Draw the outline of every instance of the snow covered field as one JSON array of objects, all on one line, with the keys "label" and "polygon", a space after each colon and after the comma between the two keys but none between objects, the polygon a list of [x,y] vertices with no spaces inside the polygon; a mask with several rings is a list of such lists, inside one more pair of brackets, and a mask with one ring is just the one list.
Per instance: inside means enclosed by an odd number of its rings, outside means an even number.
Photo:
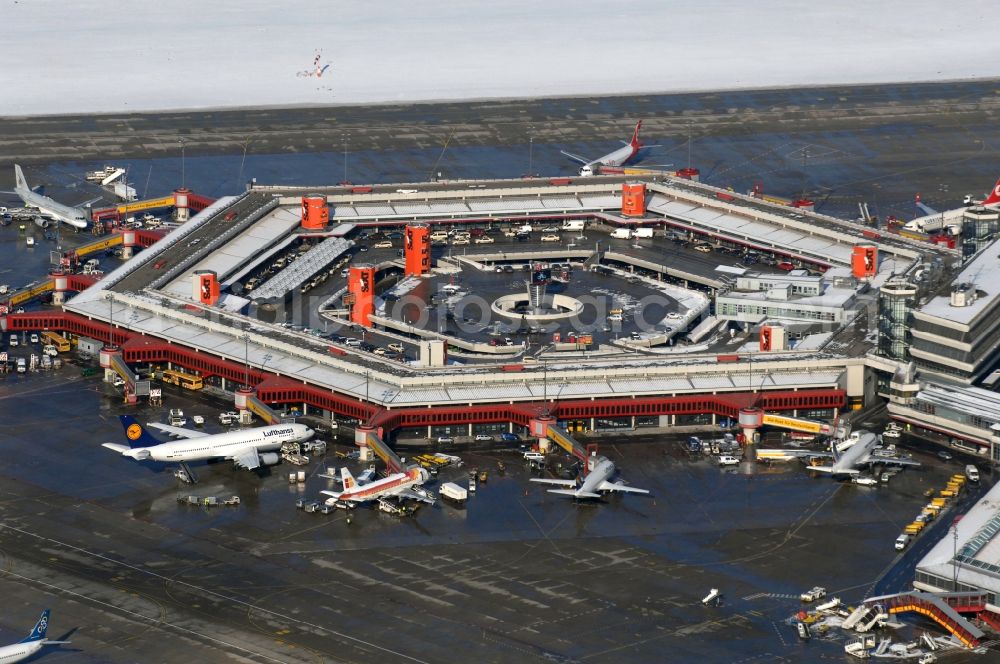
[{"label": "snow covered field", "polygon": [[843,0],[826,3],[795,0],[705,0],[683,3],[660,0],[493,0],[356,1],[178,0],[114,3],[85,0],[7,0],[0,9],[3,43],[0,54],[0,115],[17,115],[312,104],[343,104],[429,100],[643,93],[845,83],[924,81],[1000,76],[1000,42],[994,35],[995,4],[984,0],[877,0]]}]

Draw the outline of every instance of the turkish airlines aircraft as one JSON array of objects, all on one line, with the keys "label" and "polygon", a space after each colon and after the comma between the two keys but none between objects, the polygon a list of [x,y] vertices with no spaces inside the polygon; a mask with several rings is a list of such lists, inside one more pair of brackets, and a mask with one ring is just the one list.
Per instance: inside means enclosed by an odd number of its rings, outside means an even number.
[{"label": "turkish airlines aircraft", "polygon": [[630,160],[634,158],[643,146],[639,139],[639,133],[642,123],[641,119],[636,125],[631,140],[621,148],[593,160],[565,151],[560,152],[567,157],[582,164],[579,174],[583,176],[592,176],[599,173],[613,173]]},{"label": "turkish airlines aircraft", "polygon": [[51,610],[47,609],[42,612],[41,617],[27,637],[15,644],[0,647],[0,663],[8,664],[25,660],[37,653],[43,646],[50,645],[68,644],[70,641],[55,641],[45,639]]}]

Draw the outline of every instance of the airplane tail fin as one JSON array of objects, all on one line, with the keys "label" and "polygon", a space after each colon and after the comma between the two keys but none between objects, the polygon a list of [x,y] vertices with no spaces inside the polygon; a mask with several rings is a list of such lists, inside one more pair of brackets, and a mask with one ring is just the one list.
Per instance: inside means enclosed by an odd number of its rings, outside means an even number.
[{"label": "airplane tail fin", "polygon": [[119,417],[125,432],[130,448],[152,447],[162,442],[153,436],[137,421],[129,415],[121,415]]},{"label": "airplane tail fin", "polygon": [[629,145],[636,148],[641,147],[641,143],[639,139],[639,134],[641,127],[642,122],[643,121],[639,120],[636,125],[631,139]]},{"label": "airplane tail fin", "polygon": [[44,609],[40,618],[28,636],[19,643],[28,643],[43,640],[45,639],[49,620],[50,613],[50,609]]},{"label": "airplane tail fin", "polygon": [[1000,181],[999,179],[987,197],[983,202],[983,205],[1000,205]]},{"label": "airplane tail fin", "polygon": [[354,489],[358,486],[357,482],[347,467],[341,467],[341,478],[344,492],[346,492]]},{"label": "airplane tail fin", "polygon": [[28,186],[22,170],[19,165],[15,164],[14,166],[15,172],[15,182],[16,188],[30,189]]}]

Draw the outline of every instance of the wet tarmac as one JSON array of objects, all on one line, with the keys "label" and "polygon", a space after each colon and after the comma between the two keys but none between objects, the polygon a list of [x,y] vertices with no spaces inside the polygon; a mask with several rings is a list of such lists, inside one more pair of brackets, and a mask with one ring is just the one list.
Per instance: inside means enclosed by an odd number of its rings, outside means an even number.
[{"label": "wet tarmac", "polygon": [[[461,454],[466,466],[442,471],[436,482],[463,481],[470,466],[489,470],[490,476],[463,508],[440,502],[403,519],[360,507],[349,525],[341,511],[325,516],[296,510],[295,500],[335,486],[317,474],[342,463],[333,453],[350,449],[345,440],[306,467],[306,484],[288,485],[286,464],[261,477],[220,464],[196,467],[200,484],[180,485],[168,470],[143,467],[99,446],[123,438],[116,415],[127,412],[117,391],[69,366],[60,371],[0,379],[0,402],[5,413],[38,413],[5,423],[5,464],[0,472],[5,586],[24,608],[4,615],[3,626],[14,636],[41,604],[55,608],[54,627],[73,630],[74,661],[191,661],[217,661],[220,652],[238,653],[248,661],[318,662],[451,661],[658,661],[666,650],[682,661],[731,662],[766,653],[775,661],[841,661],[841,643],[819,639],[801,645],[785,619],[799,609],[798,592],[819,583],[847,602],[857,601],[875,585],[894,559],[891,540],[924,504],[923,489],[940,485],[955,468],[921,452],[922,469],[904,471],[886,486],[870,488],[809,477],[799,464],[721,469],[709,460],[688,457],[674,435],[606,437],[600,450],[619,465],[623,479],[653,495],[615,497],[597,504],[576,504],[527,481],[532,474],[515,450]],[[162,420],[168,407],[206,416],[207,431],[216,431],[215,415],[230,404],[166,387],[163,408],[138,407],[140,420]],[[242,498],[238,507],[193,507],[177,502],[188,495]],[[724,590],[722,606],[705,608],[699,602],[712,586]]]},{"label": "wet tarmac", "polygon": [[[850,604],[869,594],[903,587],[918,555],[933,543],[934,529],[898,556],[891,542],[925,502],[922,493],[961,467],[918,452],[925,465],[874,489],[809,477],[799,465],[721,470],[707,460],[688,458],[667,434],[605,438],[601,450],[619,465],[623,479],[654,493],[584,505],[546,493],[512,452],[464,454],[466,465],[491,469],[491,476],[463,510],[441,502],[405,520],[362,509],[348,526],[341,511],[328,516],[298,512],[293,502],[330,486],[316,474],[330,461],[315,461],[303,488],[287,484],[287,465],[262,478],[218,464],[197,469],[203,482],[194,488],[178,484],[169,471],[144,468],[99,446],[122,438],[116,414],[127,412],[115,390],[69,366],[57,372],[0,377],[5,462],[0,472],[3,562],[0,589],[8,599],[0,627],[10,642],[23,637],[44,605],[53,607],[53,635],[72,631],[73,645],[50,650],[40,661],[107,662],[163,661],[346,662],[653,662],[845,661],[841,642],[817,638],[803,645],[785,620],[800,608],[798,593],[818,583]],[[8,163],[24,159],[30,181],[49,185],[46,192],[70,204],[96,195],[81,175],[110,162],[127,166],[141,196],[160,195],[183,183],[206,195],[233,194],[249,176],[277,184],[344,180],[343,134],[348,134],[347,179],[362,182],[424,180],[440,170],[444,177],[515,177],[525,172],[573,173],[558,149],[598,155],[616,146],[634,117],[646,116],[647,142],[665,144],[645,162],[687,162],[687,134],[694,136],[690,155],[709,183],[744,190],[761,180],[768,192],[792,197],[803,189],[817,196],[820,211],[849,215],[865,199],[880,213],[913,216],[912,194],[937,207],[956,206],[964,193],[988,189],[997,175],[994,82],[661,97],[347,109],[321,120],[324,109],[92,119],[34,119],[5,123],[0,142],[0,188],[10,188]],[[0,282],[18,286],[44,275],[49,246],[27,249],[15,226],[0,229]],[[163,409],[139,408],[141,419],[159,419],[170,406],[210,416],[231,404],[167,389]],[[176,502],[188,494],[242,497],[239,507],[193,508]],[[722,606],[705,608],[699,602],[712,586],[724,591]],[[183,162],[176,153],[180,133],[190,137]],[[437,480],[462,479],[466,469],[455,469]],[[948,661],[988,661],[955,654]],[[503,459],[507,473],[492,472]]]},{"label": "wet tarmac", "polygon": [[576,167],[559,150],[597,157],[620,146],[637,119],[644,119],[643,140],[649,147],[640,157],[641,165],[699,166],[704,182],[745,192],[759,182],[766,193],[793,198],[804,192],[816,200],[819,212],[856,217],[858,202],[867,202],[875,215],[911,218],[919,214],[912,201],[918,191],[926,204],[942,209],[959,205],[964,194],[986,192],[996,180],[1000,127],[995,119],[1000,106],[996,81],[967,82],[613,97],[384,106],[110,115],[93,117],[9,118],[0,126],[0,188],[11,189],[13,161],[23,161],[30,184],[41,183],[73,203],[93,197],[96,188],[82,182],[83,173],[111,162],[129,168],[129,178],[142,198],[162,195],[182,183],[205,195],[218,196],[239,191],[250,177],[273,184],[327,184],[348,180],[358,183],[425,181],[440,173],[443,178],[518,177],[525,173],[574,174]]}]

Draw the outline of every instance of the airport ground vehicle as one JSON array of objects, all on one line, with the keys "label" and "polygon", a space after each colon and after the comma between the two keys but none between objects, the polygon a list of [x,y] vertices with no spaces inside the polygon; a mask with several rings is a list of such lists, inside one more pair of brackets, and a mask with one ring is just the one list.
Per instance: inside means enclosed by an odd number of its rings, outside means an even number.
[{"label": "airport ground vehicle", "polygon": [[41,337],[47,343],[55,347],[57,351],[62,353],[69,352],[71,348],[71,343],[63,335],[50,331],[43,331]]},{"label": "airport ground vehicle", "polygon": [[539,452],[533,451],[526,451],[523,455],[523,459],[530,461],[545,461],[545,455]]},{"label": "airport ground vehicle", "polygon": [[894,546],[896,550],[902,550],[906,547],[910,540],[910,535],[905,533],[898,536],[895,541]]},{"label": "airport ground vehicle", "polygon": [[162,373],[162,383],[168,384],[177,385],[185,389],[194,390],[201,390],[204,386],[204,382],[201,376],[176,370],[164,370]]},{"label": "airport ground vehicle", "polygon": [[801,601],[806,602],[812,602],[826,596],[826,589],[823,587],[817,586],[803,593],[800,596]]},{"label": "airport ground vehicle", "polygon": [[40,339],[38,334],[36,333],[31,333],[29,337],[29,340],[31,344],[36,344],[40,343]]},{"label": "airport ground vehicle", "polygon": [[965,467],[965,477],[971,482],[979,482],[980,478],[978,468],[974,465],[970,464]]},{"label": "airport ground vehicle", "polygon": [[458,502],[464,502],[468,497],[468,491],[464,488],[454,483],[449,482],[442,484],[439,490],[439,495],[445,498]]},{"label": "airport ground vehicle", "polygon": [[629,239],[631,236],[631,230],[627,228],[618,228],[611,232],[611,237],[615,239]]},{"label": "airport ground vehicle", "polygon": [[720,466],[734,465],[738,465],[740,462],[740,460],[734,456],[728,455],[720,455],[718,462]]}]

